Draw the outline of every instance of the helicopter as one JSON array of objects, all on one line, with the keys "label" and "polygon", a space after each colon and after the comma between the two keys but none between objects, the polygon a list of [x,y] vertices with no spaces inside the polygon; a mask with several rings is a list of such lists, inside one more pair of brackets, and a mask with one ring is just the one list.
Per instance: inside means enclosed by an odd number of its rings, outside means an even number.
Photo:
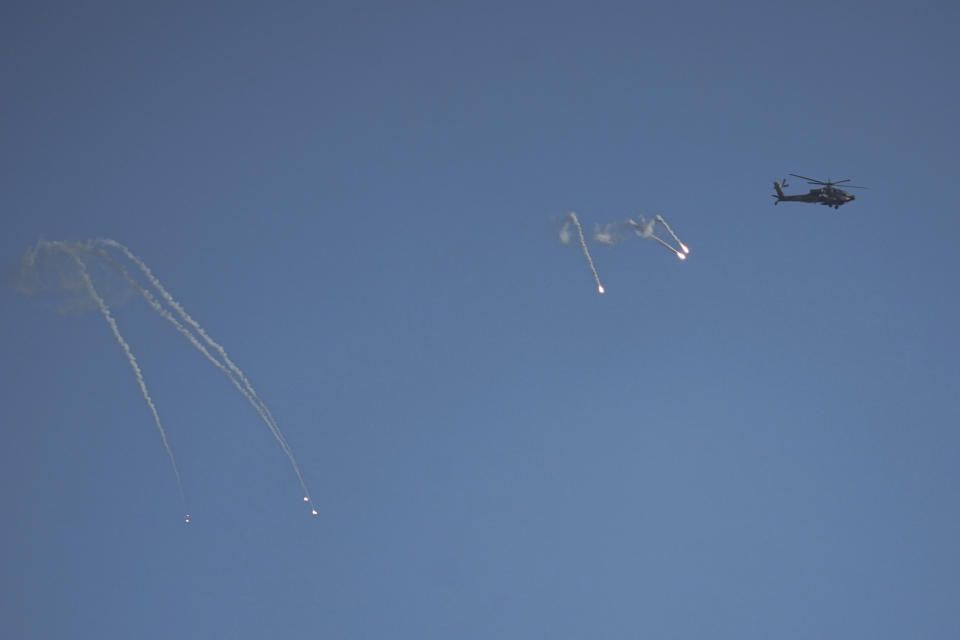
[{"label": "helicopter", "polygon": [[774,181],[774,187],[776,191],[774,204],[784,201],[791,201],[817,203],[837,209],[842,205],[855,199],[855,196],[835,186],[842,184],[846,188],[867,188],[846,184],[850,179],[835,181],[822,181],[791,173],[789,175],[806,180],[810,185],[818,185],[820,188],[813,188],[806,194],[786,195],[782,188],[788,186],[785,179],[781,182]]}]

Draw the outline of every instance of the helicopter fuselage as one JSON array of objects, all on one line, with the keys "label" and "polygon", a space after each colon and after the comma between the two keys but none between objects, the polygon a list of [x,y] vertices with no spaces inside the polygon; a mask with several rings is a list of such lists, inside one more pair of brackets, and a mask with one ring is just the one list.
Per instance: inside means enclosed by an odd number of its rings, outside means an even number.
[{"label": "helicopter fuselage", "polygon": [[802,194],[788,195],[783,192],[782,185],[778,182],[774,182],[774,187],[776,191],[776,200],[774,204],[781,202],[800,202],[815,203],[832,207],[836,209],[850,201],[855,200],[855,196],[833,186],[812,189],[806,194]]}]

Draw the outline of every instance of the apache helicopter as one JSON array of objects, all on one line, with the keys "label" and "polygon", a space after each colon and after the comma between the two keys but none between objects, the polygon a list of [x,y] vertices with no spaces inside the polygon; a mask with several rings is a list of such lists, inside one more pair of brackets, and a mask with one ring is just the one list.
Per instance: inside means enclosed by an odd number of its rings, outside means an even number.
[{"label": "apache helicopter", "polygon": [[782,201],[791,201],[817,203],[837,209],[842,205],[855,199],[854,195],[850,194],[835,186],[842,183],[845,188],[867,188],[845,184],[851,179],[846,179],[838,181],[822,181],[791,173],[789,175],[806,180],[808,184],[819,185],[819,188],[812,189],[806,194],[786,195],[782,188],[788,186],[785,178],[782,183],[775,181],[774,186],[776,193],[773,197],[775,198],[775,205]]}]

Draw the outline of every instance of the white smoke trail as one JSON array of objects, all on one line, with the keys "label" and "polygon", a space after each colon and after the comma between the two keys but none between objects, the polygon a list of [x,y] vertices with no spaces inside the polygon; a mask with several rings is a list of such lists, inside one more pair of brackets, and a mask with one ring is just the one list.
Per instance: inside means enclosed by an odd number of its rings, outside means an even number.
[{"label": "white smoke trail", "polygon": [[673,238],[680,246],[684,254],[689,254],[689,250],[687,246],[681,241],[673,231],[667,222],[662,216],[658,214],[655,219],[662,223],[668,232]]},{"label": "white smoke trail", "polygon": [[671,253],[678,254],[682,255],[679,250],[678,250],[658,236],[656,235],[651,235],[650,237],[655,240],[670,251]]},{"label": "white smoke trail", "polygon": [[[181,500],[187,507],[180,473],[157,409],[149,393],[142,372],[130,347],[122,335],[101,287],[98,275],[90,269],[106,265],[122,276],[126,283],[144,298],[153,311],[172,324],[179,333],[210,362],[222,372],[255,409],[289,460],[303,491],[303,499],[310,507],[313,515],[318,515],[305,480],[289,445],[271,413],[243,372],[229,357],[224,348],[212,339],[163,286],[145,263],[119,242],[107,238],[79,243],[51,242],[41,241],[26,252],[21,262],[19,290],[27,296],[48,289],[55,289],[80,293],[85,300],[92,300],[106,320],[129,362],[153,417],[174,471]],[[127,266],[108,252],[107,248],[117,249],[140,270],[162,299],[157,299],[150,289],[131,273]],[[187,514],[185,519],[188,524],[191,516]],[[95,256],[100,262],[88,260]],[[66,264],[57,259],[62,255]]]},{"label": "white smoke trail", "polygon": [[[98,292],[84,262],[73,248],[61,242],[44,243],[69,255],[75,262],[88,293],[97,305],[102,315],[110,327],[116,340],[123,350],[137,381],[145,401],[150,410],[174,472],[181,500],[186,511],[186,500],[180,473],[157,409],[151,397],[142,372],[134,355],[129,345],[120,332],[118,325],[103,297]],[[188,513],[185,518],[188,523],[190,517]]]},{"label": "white smoke trail", "polygon": [[[154,297],[152,293],[133,277],[125,267],[100,248],[96,253],[110,262],[121,274],[144,298],[150,307],[160,316],[172,324],[179,333],[183,336],[210,362],[222,372],[255,409],[274,435],[273,429],[277,426],[271,423],[272,417],[265,409],[263,402],[253,395],[241,383],[233,372],[219,360],[213,356],[204,344],[167,309]],[[314,516],[318,513],[313,508]]]},{"label": "white smoke trail", "polygon": [[[98,244],[114,248],[122,252],[127,259],[134,263],[161,297],[200,338],[222,358],[223,364],[216,360],[185,327],[175,320],[165,309],[157,312],[169,321],[173,320],[179,331],[229,378],[255,409],[283,451],[296,475],[304,494],[304,502],[308,503],[314,516],[318,514],[308,487],[291,448],[273,416],[242,370],[230,359],[225,349],[208,335],[197,321],[193,319],[173,297],[142,260],[121,243],[107,238],[101,238],[93,241]],[[155,300],[151,306],[156,312],[160,305]],[[144,296],[149,302],[152,297]],[[140,287],[142,293],[147,290]]]},{"label": "white smoke trail", "polygon": [[254,407],[259,410],[255,400],[241,384],[234,375],[221,361],[217,360],[189,329],[182,324],[176,317],[156,299],[154,295],[132,276],[126,268],[102,249],[97,249],[96,253],[109,262],[124,278],[129,284],[133,286],[155,312],[174,326],[177,331],[183,336],[231,381],[235,386]]},{"label": "white smoke trail", "polygon": [[582,228],[575,212],[568,213],[568,219],[575,227],[578,235],[580,244],[598,288],[598,293],[603,294],[605,290],[601,282],[588,248],[583,232]]},{"label": "white smoke trail", "polygon": [[[689,250],[675,235],[661,215],[656,215],[654,218],[648,221],[641,216],[638,223],[631,219],[624,223],[634,229],[636,235],[645,239],[653,239],[667,249],[681,260],[685,260]],[[656,224],[661,223],[678,243],[680,248],[676,248],[655,234]]]}]

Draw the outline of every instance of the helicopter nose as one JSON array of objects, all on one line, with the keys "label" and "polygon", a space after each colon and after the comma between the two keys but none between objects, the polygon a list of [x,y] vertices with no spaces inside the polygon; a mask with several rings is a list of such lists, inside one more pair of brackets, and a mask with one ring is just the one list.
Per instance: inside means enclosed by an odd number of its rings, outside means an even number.
[{"label": "helicopter nose", "polygon": [[854,200],[856,199],[854,195],[850,194],[848,194],[848,197],[850,201]]}]

